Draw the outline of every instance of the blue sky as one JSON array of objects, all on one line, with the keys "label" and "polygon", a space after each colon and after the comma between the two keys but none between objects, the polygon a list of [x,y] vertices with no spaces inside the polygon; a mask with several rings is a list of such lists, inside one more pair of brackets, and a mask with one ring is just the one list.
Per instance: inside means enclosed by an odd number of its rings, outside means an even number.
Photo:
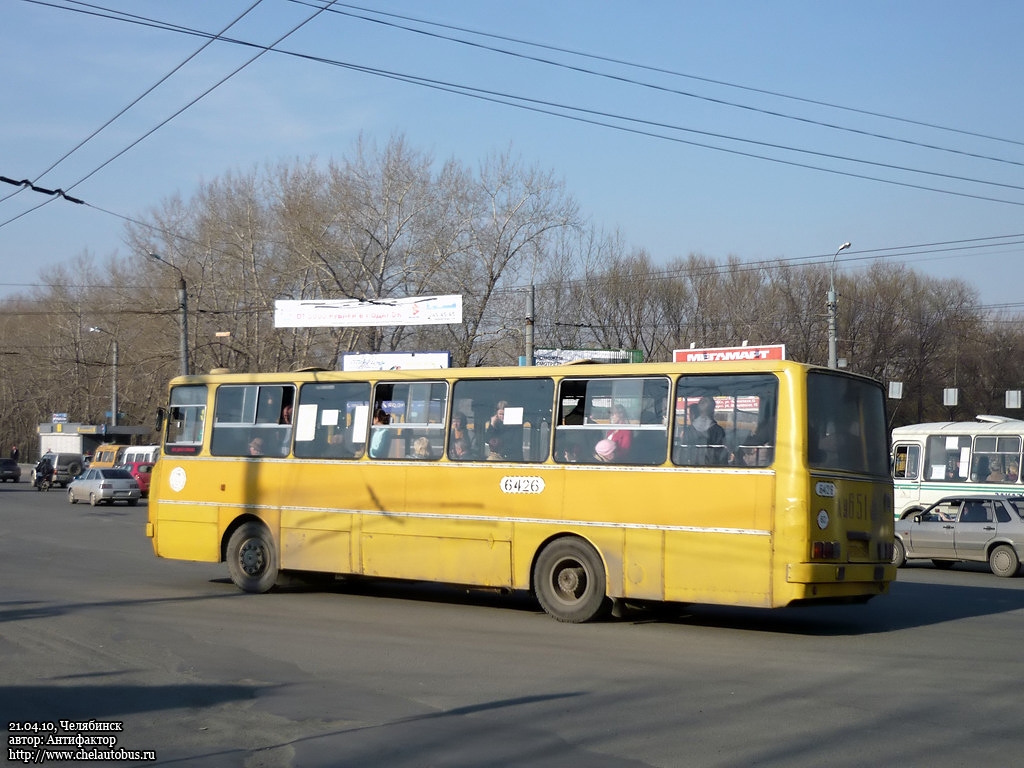
[{"label": "blue sky", "polygon": [[[122,220],[97,209],[136,217],[175,193],[188,198],[202,180],[283,160],[342,157],[360,134],[382,143],[399,132],[417,149],[473,164],[502,149],[561,176],[589,220],[662,260],[694,253],[723,258],[827,260],[845,240],[854,243],[837,261],[844,273],[862,269],[874,258],[898,259],[931,276],[962,278],[974,286],[985,304],[1014,303],[1021,312],[1024,240],[1024,134],[1019,80],[1024,68],[1024,6],[1018,2],[644,2],[630,3],[523,0],[515,3],[392,0],[371,4],[374,10],[677,72],[653,71],[379,15],[379,19],[603,73],[602,77],[334,13],[373,15],[339,3],[311,20],[278,47],[313,56],[661,124],[594,118],[675,139],[657,138],[513,108],[270,51],[69,192],[94,208],[58,200],[10,221],[47,198],[0,184],[0,284],[0,296],[38,281],[41,272],[88,252],[99,260],[124,251]],[[49,5],[0,0],[3,119],[0,123],[0,176],[31,180],[198,49],[204,41],[198,37],[73,12],[104,7],[216,34],[256,0],[100,0],[92,6],[58,0]],[[67,189],[244,63],[255,50],[217,41],[36,184]],[[315,3],[263,0],[226,35],[267,46],[315,12]]]}]

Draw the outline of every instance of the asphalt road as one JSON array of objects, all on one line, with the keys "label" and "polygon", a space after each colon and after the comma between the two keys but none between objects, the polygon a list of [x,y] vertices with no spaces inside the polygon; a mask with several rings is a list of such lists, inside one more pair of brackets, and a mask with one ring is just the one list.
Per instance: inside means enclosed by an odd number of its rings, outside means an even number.
[{"label": "asphalt road", "polygon": [[116,749],[153,750],[158,765],[219,766],[681,766],[1006,766],[1018,764],[1024,743],[1019,691],[1024,623],[1024,579],[998,579],[979,567],[940,572],[921,565],[903,569],[891,593],[864,606],[787,609],[774,612],[689,605],[593,625],[563,625],[547,617],[526,595],[505,596],[427,585],[362,582],[293,587],[266,595],[242,595],[227,579],[225,566],[157,560],[143,531],[147,508],[70,506],[62,492],[36,493],[25,483],[0,485],[0,706],[8,723],[117,722]]}]

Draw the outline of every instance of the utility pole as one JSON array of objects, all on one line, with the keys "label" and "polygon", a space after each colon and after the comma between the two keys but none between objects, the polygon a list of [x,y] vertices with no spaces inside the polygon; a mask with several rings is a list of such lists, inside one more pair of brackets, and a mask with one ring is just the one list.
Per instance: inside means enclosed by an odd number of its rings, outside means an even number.
[{"label": "utility pole", "polygon": [[533,366],[535,362],[534,338],[535,328],[534,316],[535,306],[535,286],[531,283],[527,297],[526,329],[525,336],[525,349],[526,365]]},{"label": "utility pole", "polygon": [[838,367],[837,350],[836,319],[838,302],[834,284],[835,262],[839,253],[851,246],[851,242],[844,242],[836,252],[833,258],[830,271],[830,286],[827,296],[828,324],[828,367],[834,369]]}]

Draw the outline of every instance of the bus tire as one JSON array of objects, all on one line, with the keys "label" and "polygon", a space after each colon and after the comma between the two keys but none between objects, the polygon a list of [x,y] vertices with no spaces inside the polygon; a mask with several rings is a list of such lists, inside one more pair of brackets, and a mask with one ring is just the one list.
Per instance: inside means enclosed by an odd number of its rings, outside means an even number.
[{"label": "bus tire", "polygon": [[1000,544],[993,548],[989,555],[989,566],[992,573],[999,577],[1008,578],[1015,576],[1018,572],[1020,563],[1016,552],[1011,546],[1004,544]]},{"label": "bus tire", "polygon": [[895,567],[899,568],[904,566],[906,562],[906,554],[905,547],[900,539],[896,538],[894,541],[892,563]]},{"label": "bus tire", "polygon": [[606,594],[606,578],[603,561],[593,547],[578,537],[565,537],[551,542],[542,550],[535,563],[533,577],[535,593],[542,608],[556,620],[569,623],[581,623],[603,617],[610,611],[611,603]]},{"label": "bus tire", "polygon": [[243,524],[233,532],[228,542],[226,556],[230,577],[237,587],[243,591],[251,593],[265,593],[275,585],[278,575],[278,565],[276,549],[272,535],[264,524],[254,521],[250,521]]}]

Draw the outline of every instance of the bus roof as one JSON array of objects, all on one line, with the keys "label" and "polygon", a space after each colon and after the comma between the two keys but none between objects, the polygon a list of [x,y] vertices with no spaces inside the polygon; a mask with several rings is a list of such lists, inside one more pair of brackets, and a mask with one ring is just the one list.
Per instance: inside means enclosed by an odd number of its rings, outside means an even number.
[{"label": "bus roof", "polygon": [[479,378],[484,379],[505,378],[609,376],[644,376],[685,373],[689,374],[712,373],[724,374],[770,372],[792,370],[817,371],[874,382],[870,377],[839,370],[792,361],[757,360],[752,361],[690,362],[685,363],[665,362],[616,364],[579,362],[555,366],[513,366],[371,371],[346,371],[308,368],[296,371],[249,373],[228,373],[222,369],[206,374],[176,377],[170,382],[172,386],[207,383],[214,381],[220,383],[273,383],[285,380],[299,382],[346,380],[388,380],[393,381],[456,378]]},{"label": "bus roof", "polygon": [[1004,417],[978,416],[975,421],[943,422],[936,422],[908,425],[892,429],[893,439],[921,434],[961,434],[965,433],[976,434],[1024,434],[1024,420],[1015,419]]}]

